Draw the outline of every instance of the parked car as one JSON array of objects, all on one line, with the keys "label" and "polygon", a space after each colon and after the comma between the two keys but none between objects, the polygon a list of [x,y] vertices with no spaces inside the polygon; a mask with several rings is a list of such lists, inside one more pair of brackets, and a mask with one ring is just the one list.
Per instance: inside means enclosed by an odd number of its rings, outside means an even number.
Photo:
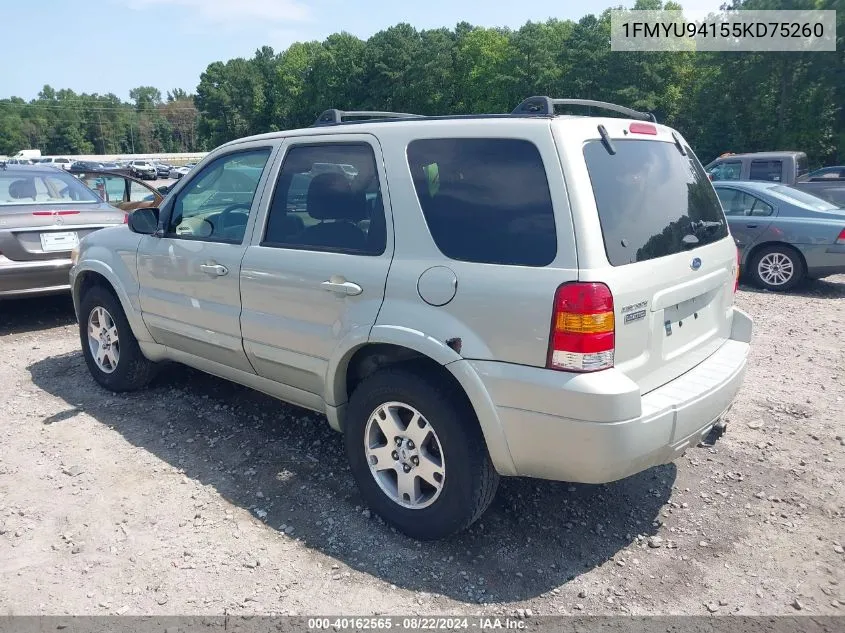
[{"label": "parked car", "polygon": [[183,166],[171,168],[169,175],[170,178],[179,180],[184,176],[188,174],[195,165],[195,163],[190,163]]},{"label": "parked car", "polygon": [[730,225],[731,232],[741,252],[741,268],[752,282],[760,287],[777,291],[789,290],[806,278],[819,278],[845,272],[845,210],[823,199],[796,188],[775,183],[741,182],[715,182],[715,187]]},{"label": "parked car", "polygon": [[156,169],[157,178],[169,178],[172,167],[166,163],[154,161],[153,164]]},{"label": "parked car", "polygon": [[63,169],[68,170],[73,162],[71,159],[63,157],[46,157],[38,160],[37,164],[41,164],[45,165],[52,166]]},{"label": "parked car", "polygon": [[845,205],[845,182],[834,179],[808,178],[807,158],[805,152],[789,152],[765,152],[742,154],[725,154],[707,165],[706,169],[712,181],[754,181],[775,182],[792,186],[825,199],[839,206]]},{"label": "parked car", "polygon": [[[672,460],[703,440],[714,441],[744,377],[752,321],[734,306],[738,253],[711,182],[681,134],[638,112],[614,104],[530,98],[510,116],[418,117],[372,113],[373,120],[345,125],[346,112],[327,111],[314,127],[237,140],[212,151],[156,209],[140,209],[129,215],[129,231],[111,228],[82,240],[71,275],[83,355],[94,380],[112,392],[143,388],[164,359],[181,362],[325,414],[332,428],[344,432],[347,457],[365,504],[413,538],[433,539],[456,532],[479,518],[494,497],[499,474],[592,483],[613,481]],[[288,198],[294,178],[328,162],[342,167],[310,178],[303,204],[292,207]],[[555,106],[575,104],[607,109],[624,117],[553,117]]]},{"label": "parked car", "polygon": [[142,207],[156,207],[160,204],[164,197],[160,192],[144,182],[131,177],[112,172],[91,172],[82,174],[78,177],[87,186],[94,191],[106,202],[126,212],[130,212]]},{"label": "parked car", "polygon": [[67,292],[69,288],[68,272],[71,265],[70,255],[80,239],[103,227],[122,224],[126,214],[107,204],[77,179],[61,170],[46,166],[0,166],[0,300],[34,295]]},{"label": "parked car", "polygon": [[73,174],[79,174],[94,171],[104,170],[104,166],[101,162],[81,161],[76,161],[70,165],[68,171]]},{"label": "parked car", "polygon": [[833,180],[845,179],[845,166],[830,166],[821,168],[811,172],[805,178],[810,181],[835,179]]},{"label": "parked car", "polygon": [[152,163],[146,160],[134,160],[129,163],[130,175],[140,179],[150,179],[154,180],[157,179],[157,169]]}]

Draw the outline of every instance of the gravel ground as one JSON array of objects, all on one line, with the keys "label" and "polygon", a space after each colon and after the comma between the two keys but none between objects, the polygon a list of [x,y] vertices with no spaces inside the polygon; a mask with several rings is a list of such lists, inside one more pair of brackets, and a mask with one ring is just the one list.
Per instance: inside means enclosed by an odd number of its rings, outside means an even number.
[{"label": "gravel ground", "polygon": [[610,485],[596,486],[513,479],[504,480],[489,512],[468,532],[444,542],[419,544],[393,531],[363,507],[344,461],[341,437],[330,431],[321,417],[181,366],[168,367],[147,392],[121,396],[102,391],[89,376],[80,353],[70,301],[63,297],[0,304],[0,412],[0,613],[5,614],[519,614],[845,614],[845,487],[845,424],[842,419],[845,373],[845,277],[834,277],[784,296],[742,289],[736,302],[755,317],[755,337],[746,383],[729,417],[728,432],[714,448],[696,448],[676,462]]}]

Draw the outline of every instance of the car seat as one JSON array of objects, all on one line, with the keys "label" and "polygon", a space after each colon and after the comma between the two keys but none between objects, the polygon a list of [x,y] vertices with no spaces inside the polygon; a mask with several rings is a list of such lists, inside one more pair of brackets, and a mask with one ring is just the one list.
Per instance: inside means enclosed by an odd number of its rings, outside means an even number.
[{"label": "car seat", "polygon": [[319,220],[318,224],[308,227],[302,232],[298,241],[306,245],[362,251],[367,250],[367,237],[356,223],[367,218],[365,197],[354,193],[346,176],[338,173],[323,173],[313,178],[308,189],[306,207],[309,217]]},{"label": "car seat", "polygon": [[32,199],[34,202],[38,196],[34,181],[31,177],[27,179],[20,179],[12,182],[9,188],[9,195],[14,200]]}]

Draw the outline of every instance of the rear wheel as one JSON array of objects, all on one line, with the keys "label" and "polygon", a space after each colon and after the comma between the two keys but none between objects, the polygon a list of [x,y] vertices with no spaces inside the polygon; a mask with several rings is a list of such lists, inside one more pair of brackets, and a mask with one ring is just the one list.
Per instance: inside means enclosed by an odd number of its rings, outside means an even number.
[{"label": "rear wheel", "polygon": [[465,397],[454,385],[429,372],[397,367],[380,370],[367,378],[358,386],[351,397],[345,427],[346,450],[352,471],[365,502],[384,519],[409,536],[423,540],[439,539],[464,529],[481,516],[493,499],[498,481],[475,415]]},{"label": "rear wheel", "polygon": [[749,273],[756,285],[763,288],[774,291],[785,291],[793,288],[803,279],[806,273],[802,259],[796,250],[786,245],[777,244],[760,249],[751,260]]},{"label": "rear wheel", "polygon": [[80,340],[85,361],[94,380],[105,388],[118,392],[137,390],[146,386],[154,376],[156,365],[143,356],[119,301],[113,293],[101,286],[94,286],[85,293],[80,302]]}]

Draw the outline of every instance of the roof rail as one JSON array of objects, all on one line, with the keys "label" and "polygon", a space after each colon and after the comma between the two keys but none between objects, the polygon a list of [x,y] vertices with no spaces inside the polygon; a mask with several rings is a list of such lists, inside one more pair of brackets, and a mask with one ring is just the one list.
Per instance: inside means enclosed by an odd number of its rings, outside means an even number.
[{"label": "roof rail", "polygon": [[380,111],[345,111],[337,109],[329,109],[320,114],[312,127],[335,124],[344,123],[346,119],[354,117],[356,120],[367,119],[401,119],[422,118],[421,115],[407,113],[403,113]]},{"label": "roof rail", "polygon": [[606,102],[582,99],[553,99],[547,96],[533,96],[523,101],[511,114],[516,115],[532,115],[537,116],[554,115],[555,106],[574,105],[598,108],[613,111],[634,119],[657,122],[653,113],[637,111],[626,107]]}]

